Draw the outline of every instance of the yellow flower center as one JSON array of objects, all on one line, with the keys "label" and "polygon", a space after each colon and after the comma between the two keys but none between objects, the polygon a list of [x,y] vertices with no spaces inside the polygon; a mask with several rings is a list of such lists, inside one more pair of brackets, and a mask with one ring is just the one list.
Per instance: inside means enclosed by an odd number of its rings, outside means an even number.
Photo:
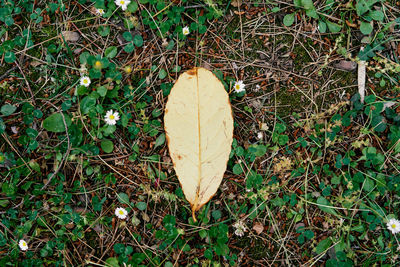
[{"label": "yellow flower center", "polygon": [[121,2],[120,0],[120,4],[123,5],[125,4],[125,1],[122,0]]},{"label": "yellow flower center", "polygon": [[87,78],[86,80],[85,78],[83,81],[84,84],[87,84],[88,82]]},{"label": "yellow flower center", "polygon": [[102,63],[100,61],[96,61],[95,64],[96,69],[97,68],[101,68],[102,67]]},{"label": "yellow flower center", "polygon": [[238,90],[240,89],[240,85],[238,83],[236,86],[237,91]]},{"label": "yellow flower center", "polygon": [[26,247],[25,246],[27,245],[26,242],[22,242],[22,246]]},{"label": "yellow flower center", "polygon": [[125,69],[124,69],[126,73],[131,73],[132,72],[132,68],[130,66],[126,66]]},{"label": "yellow flower center", "polygon": [[122,210],[120,210],[119,213],[120,215],[124,215],[124,211]]},{"label": "yellow flower center", "polygon": [[[115,117],[112,113],[109,117],[109,119],[115,119]],[[122,212],[121,210],[120,213]]]},{"label": "yellow flower center", "polygon": [[392,224],[391,226],[392,228],[396,228],[396,224]]}]

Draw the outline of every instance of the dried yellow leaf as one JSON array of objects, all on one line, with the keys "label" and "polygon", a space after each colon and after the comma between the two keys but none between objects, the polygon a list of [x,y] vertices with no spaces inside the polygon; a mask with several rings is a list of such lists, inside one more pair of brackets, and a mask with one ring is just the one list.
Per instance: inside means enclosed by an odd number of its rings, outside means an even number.
[{"label": "dried yellow leaf", "polygon": [[233,135],[233,120],[229,97],[222,84],[213,73],[203,68],[195,68],[180,75],[177,81],[171,90],[165,110],[164,122],[170,155],[174,164],[174,168],[179,180],[186,198],[191,205],[193,218],[195,219],[195,212],[211,199],[217,190],[222,180],[230,154]]}]

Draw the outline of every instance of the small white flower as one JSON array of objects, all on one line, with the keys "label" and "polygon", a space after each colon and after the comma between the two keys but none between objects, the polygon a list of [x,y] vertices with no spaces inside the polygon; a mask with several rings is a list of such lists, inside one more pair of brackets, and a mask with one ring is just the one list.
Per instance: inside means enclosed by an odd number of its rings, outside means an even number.
[{"label": "small white flower", "polygon": [[257,92],[260,90],[261,86],[258,84],[257,84],[254,91]]},{"label": "small white flower", "polygon": [[113,110],[108,110],[106,114],[104,120],[105,118],[106,123],[109,125],[115,125],[118,120],[120,119],[119,114],[117,111],[113,112]]},{"label": "small white flower", "polygon": [[90,78],[86,76],[82,76],[80,79],[80,85],[82,85],[86,87],[87,87],[89,86],[91,82]]},{"label": "small white flower", "polygon": [[185,26],[182,30],[183,35],[188,35],[190,33],[189,28],[188,26]]},{"label": "small white flower", "polygon": [[96,9],[96,14],[97,14],[101,16],[105,14],[105,13],[104,9]]},{"label": "small white flower", "polygon": [[263,132],[258,132],[257,137],[259,140],[263,139],[263,135],[264,137]]},{"label": "small white flower", "polygon": [[243,223],[243,222],[239,220],[239,221],[236,222],[233,226],[235,229],[235,234],[238,236],[242,237],[246,231],[246,227]]},{"label": "small white flower", "polygon": [[235,82],[234,87],[234,89],[236,93],[239,93],[246,90],[244,88],[245,86],[242,80],[238,80],[240,81]]},{"label": "small white flower", "polygon": [[26,241],[21,239],[19,242],[19,246],[22,251],[24,251],[28,250],[28,245]]},{"label": "small white flower", "polygon": [[127,217],[128,211],[123,208],[116,208],[115,213],[116,216],[120,219],[126,219]]},{"label": "small white flower", "polygon": [[128,5],[129,5],[131,1],[129,0],[115,0],[115,4],[120,7],[125,11],[126,10]]},{"label": "small white flower", "polygon": [[395,219],[390,219],[387,223],[387,228],[394,234],[399,233],[400,231],[400,221]]}]

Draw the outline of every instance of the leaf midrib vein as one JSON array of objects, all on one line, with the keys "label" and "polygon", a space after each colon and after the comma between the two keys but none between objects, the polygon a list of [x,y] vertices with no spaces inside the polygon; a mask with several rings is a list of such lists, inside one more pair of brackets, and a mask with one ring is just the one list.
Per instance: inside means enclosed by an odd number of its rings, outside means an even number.
[{"label": "leaf midrib vein", "polygon": [[199,73],[197,67],[196,70],[196,80],[197,102],[198,124],[198,146],[199,151],[198,156],[198,182],[196,190],[196,196],[194,209],[197,209],[197,207],[199,199],[200,192],[201,178],[201,152],[201,138],[200,134],[201,132],[200,113],[200,102],[199,83]]}]

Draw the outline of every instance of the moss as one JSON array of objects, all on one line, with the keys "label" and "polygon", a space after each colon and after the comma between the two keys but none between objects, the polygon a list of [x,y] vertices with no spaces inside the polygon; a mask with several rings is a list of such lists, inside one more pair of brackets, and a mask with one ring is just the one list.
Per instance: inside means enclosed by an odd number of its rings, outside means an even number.
[{"label": "moss", "polygon": [[[241,248],[246,249],[246,251],[247,257],[252,259],[253,260],[259,260],[263,258],[270,257],[271,255],[271,251],[266,250],[266,244],[260,239],[252,239],[248,237],[243,237],[245,238],[240,238],[238,244],[237,242],[237,247]],[[240,252],[239,250],[238,253]]]},{"label": "moss", "polygon": [[294,71],[299,71],[307,64],[312,61],[312,60],[307,51],[306,50],[306,49],[310,50],[312,46],[312,44],[310,41],[310,39],[307,40],[307,41],[302,44],[304,45],[295,45],[293,49],[293,53],[295,56],[293,61],[294,65]]},{"label": "moss", "polygon": [[281,87],[279,91],[276,93],[277,103],[277,114],[281,117],[285,117],[293,113],[294,112],[300,112],[304,111],[304,108],[310,103],[308,99],[305,101],[304,96],[303,94],[297,91],[288,91],[288,88],[284,87]]}]

